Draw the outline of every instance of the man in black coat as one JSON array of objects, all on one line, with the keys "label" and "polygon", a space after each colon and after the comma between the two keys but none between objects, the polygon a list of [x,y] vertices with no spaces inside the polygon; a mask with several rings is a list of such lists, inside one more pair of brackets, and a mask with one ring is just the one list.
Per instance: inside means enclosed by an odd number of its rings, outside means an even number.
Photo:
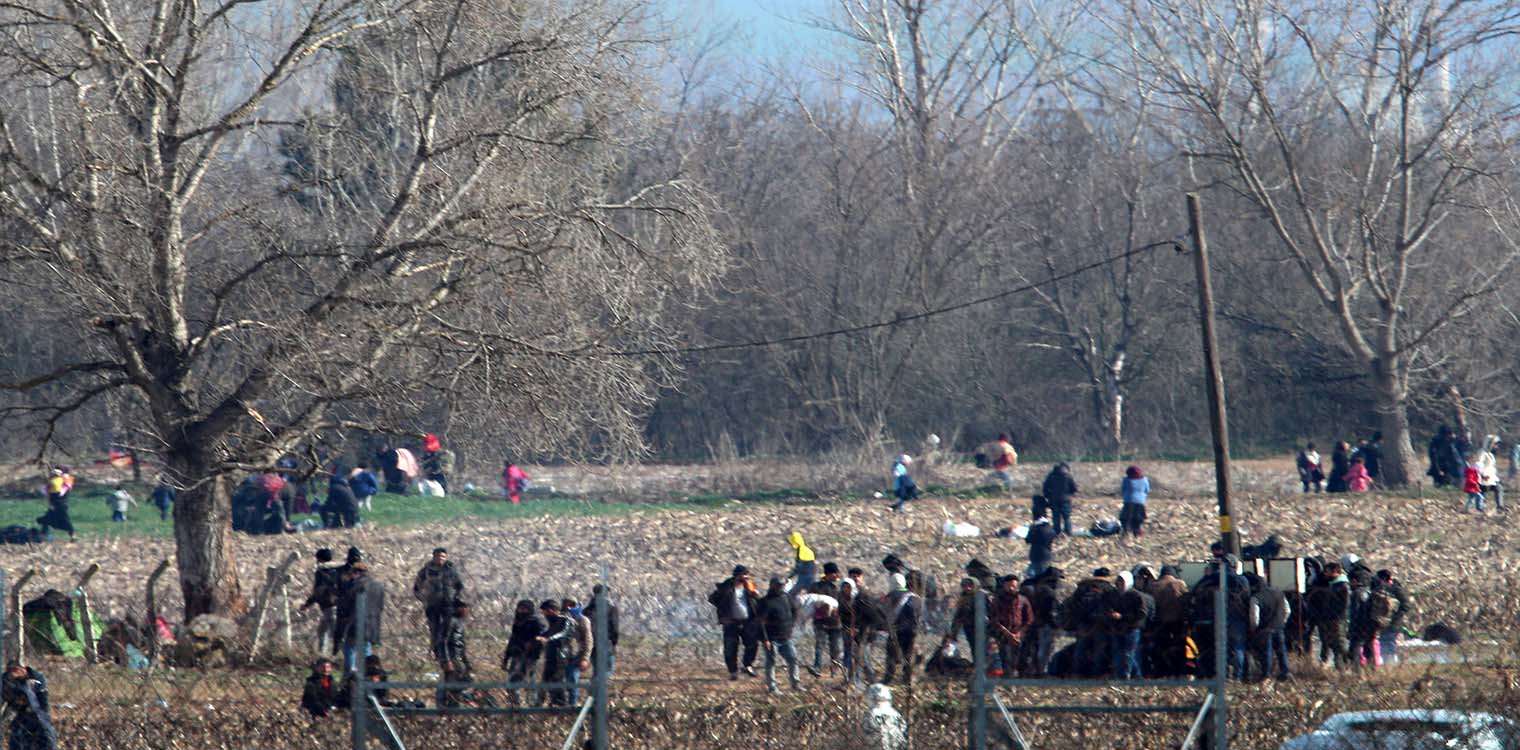
[{"label": "man in black coat", "polygon": [[1079,490],[1070,472],[1069,464],[1064,463],[1056,464],[1043,482],[1042,493],[1052,513],[1055,530],[1068,536],[1072,534],[1071,514],[1072,510],[1072,499]]},{"label": "man in black coat", "polygon": [[[336,613],[336,630],[340,638],[344,656],[344,673],[354,672],[360,643],[365,645],[363,656],[368,657],[381,643],[381,626],[385,603],[385,590],[383,584],[369,576],[366,562],[360,561],[346,567]],[[363,623],[357,622],[357,603],[362,596],[365,603],[365,619]]]},{"label": "man in black coat", "polygon": [[737,680],[740,665],[739,650],[741,643],[743,647],[743,668],[746,674],[754,676],[753,664],[758,653],[761,637],[757,608],[760,597],[750,577],[748,568],[742,565],[736,565],[731,577],[717,584],[708,600],[716,609],[723,636],[723,656],[731,680]]},{"label": "man in black coat", "polygon": [[1060,533],[1047,518],[1048,509],[1041,507],[1033,511],[1033,520],[1026,533],[1025,540],[1029,547],[1029,565],[1025,572],[1025,580],[1040,576],[1050,567],[1053,557],[1053,544]]},{"label": "man in black coat", "polygon": [[[508,642],[502,660],[502,668],[507,673],[508,681],[516,683],[525,681],[539,658],[542,648],[539,638],[545,634],[547,623],[543,617],[538,615],[531,600],[523,599],[517,602]],[[518,691],[511,691],[510,696],[515,705],[521,700]]]},{"label": "man in black coat", "polygon": [[1285,628],[1291,613],[1291,608],[1284,593],[1270,586],[1264,579],[1254,574],[1246,574],[1251,592],[1250,639],[1250,650],[1259,668],[1259,678],[1263,680],[1272,675],[1272,666],[1278,667],[1275,674],[1276,679],[1288,679],[1290,675],[1288,666]]},{"label": "man in black coat", "polygon": [[795,625],[796,609],[782,579],[773,577],[770,581],[766,595],[760,599],[756,607],[763,630],[766,656],[764,671],[768,692],[779,693],[779,687],[775,678],[775,664],[778,655],[786,661],[790,685],[793,690],[801,689],[798,660],[792,638]]},{"label": "man in black coat", "polygon": [[334,475],[329,481],[328,494],[323,506],[322,515],[330,528],[353,528],[359,525],[358,503],[342,466],[337,466]]},{"label": "man in black coat", "polygon": [[332,674],[333,662],[323,657],[313,664],[311,673],[305,683],[301,700],[301,708],[314,717],[324,717],[329,716],[338,703],[339,691],[337,681]]},{"label": "man in black coat", "polygon": [[16,661],[11,661],[6,666],[3,682],[0,686],[0,698],[13,714],[8,740],[8,750],[55,750],[57,743],[57,735],[50,719],[49,697],[46,679],[41,673]]},{"label": "man in black coat", "polygon": [[1351,594],[1350,582],[1339,562],[1327,562],[1305,597],[1311,628],[1317,633],[1320,643],[1319,658],[1322,663],[1333,657],[1337,666],[1345,667],[1349,662],[1346,628],[1349,615]]},{"label": "man in black coat", "polygon": [[888,654],[882,683],[891,683],[898,664],[902,666],[902,682],[911,685],[915,641],[918,628],[924,613],[923,598],[911,591],[904,575],[895,572],[891,577],[892,585],[886,604],[888,627]]},{"label": "man in black coat", "polygon": [[412,590],[414,597],[423,604],[429,630],[430,642],[436,642],[440,631],[451,613],[452,605],[463,593],[464,586],[461,575],[443,547],[433,549],[431,559],[419,569],[414,579]]},{"label": "man in black coat", "polygon": [[1059,568],[1048,567],[1037,576],[1026,578],[1020,590],[1030,602],[1033,619],[1023,638],[1020,662],[1024,665],[1024,677],[1039,677],[1045,675],[1051,658],[1051,649],[1059,627],[1060,603],[1059,585],[1063,575]]},{"label": "man in black coat", "polygon": [[319,607],[320,616],[317,627],[317,652],[325,655],[335,653],[336,642],[335,635],[335,612],[341,586],[340,575],[340,568],[331,564],[334,555],[330,549],[323,548],[316,551],[317,566],[314,572],[313,588],[308,598],[299,608],[302,612],[314,604]]},{"label": "man in black coat", "polygon": [[[608,599],[607,603],[606,626],[606,644],[609,674],[615,669],[616,659],[616,651],[619,640],[619,626],[618,607]],[[597,608],[596,604],[598,596],[607,597],[606,588],[601,584],[596,584],[593,588],[591,597],[583,612],[584,616],[592,623],[593,647],[590,656],[590,663],[594,671],[599,657],[596,650],[602,648],[603,644],[595,641],[595,628]]]},{"label": "man in black coat", "polygon": [[886,612],[880,601],[865,594],[859,583],[859,577],[852,575],[860,569],[851,569],[852,577],[840,582],[838,612],[845,640],[844,667],[851,683],[858,682],[862,674],[874,683],[875,671],[870,658],[870,649],[886,626]]},{"label": "man in black coat", "polygon": [[[546,683],[566,682],[567,670],[571,649],[571,642],[574,636],[574,626],[569,619],[561,614],[559,603],[551,599],[543,601],[540,605],[540,611],[546,623],[544,634],[537,638],[542,648],[543,662],[542,681]],[[550,706],[566,706],[568,701],[568,691],[560,687],[547,690]]]}]

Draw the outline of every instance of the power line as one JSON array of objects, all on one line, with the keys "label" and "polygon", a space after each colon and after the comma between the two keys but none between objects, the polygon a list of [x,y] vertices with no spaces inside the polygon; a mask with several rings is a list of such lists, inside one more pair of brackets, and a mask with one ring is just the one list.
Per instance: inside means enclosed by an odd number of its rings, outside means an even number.
[{"label": "power line", "polygon": [[689,346],[607,352],[606,356],[626,357],[694,354],[792,344],[892,327],[931,318],[1000,300],[1078,276],[1160,247],[1171,246],[1183,251],[1178,240],[1171,239],[1139,246],[1040,280],[992,294],[941,307],[934,308],[875,322],[806,333],[763,339]]}]

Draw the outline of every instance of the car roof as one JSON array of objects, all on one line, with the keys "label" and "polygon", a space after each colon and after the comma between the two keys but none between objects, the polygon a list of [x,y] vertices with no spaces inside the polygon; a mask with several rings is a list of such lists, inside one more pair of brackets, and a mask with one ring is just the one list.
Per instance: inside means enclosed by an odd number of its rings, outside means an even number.
[{"label": "car roof", "polygon": [[1493,713],[1473,712],[1444,709],[1398,709],[1394,710],[1374,710],[1339,713],[1327,718],[1322,726],[1327,728],[1382,721],[1408,721],[1437,723],[1478,725],[1499,723],[1504,724],[1512,723],[1506,718]]}]

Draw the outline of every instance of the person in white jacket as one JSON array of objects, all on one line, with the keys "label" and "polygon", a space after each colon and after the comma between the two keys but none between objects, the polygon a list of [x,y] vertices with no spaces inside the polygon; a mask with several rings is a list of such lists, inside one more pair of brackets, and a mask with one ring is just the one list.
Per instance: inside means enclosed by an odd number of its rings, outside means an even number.
[{"label": "person in white jacket", "polygon": [[1475,456],[1475,464],[1478,470],[1480,486],[1485,497],[1494,497],[1496,510],[1504,511],[1503,489],[1499,474],[1497,458],[1495,451],[1501,447],[1501,441],[1497,435],[1489,435],[1485,438],[1482,450]]}]

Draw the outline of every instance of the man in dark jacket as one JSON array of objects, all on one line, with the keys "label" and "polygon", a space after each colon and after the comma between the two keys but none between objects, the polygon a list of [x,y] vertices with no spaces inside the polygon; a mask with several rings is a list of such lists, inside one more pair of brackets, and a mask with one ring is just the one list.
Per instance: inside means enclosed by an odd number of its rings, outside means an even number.
[{"label": "man in dark jacket", "polygon": [[1186,608],[1198,653],[1197,668],[1200,677],[1213,677],[1215,662],[1214,649],[1215,599],[1219,586],[1218,565],[1224,565],[1226,570],[1226,617],[1227,666],[1236,679],[1244,679],[1249,628],[1250,590],[1248,581],[1240,574],[1233,572],[1236,559],[1228,555],[1209,565],[1205,574],[1193,591],[1188,593]]},{"label": "man in dark jacket", "polygon": [[[606,627],[607,631],[606,644],[609,674],[615,669],[617,645],[620,637],[619,632],[618,607],[609,600],[607,602],[607,618]],[[593,626],[593,641],[597,610],[596,603],[598,595],[606,597],[606,588],[601,584],[596,584],[593,588],[592,595],[584,610],[584,614]],[[590,658],[591,665],[594,671],[598,658],[597,651],[603,644],[594,641]]]},{"label": "man in dark jacket", "polygon": [[[516,683],[525,681],[539,658],[542,648],[539,638],[545,634],[547,624],[544,618],[537,614],[532,601],[524,599],[517,601],[508,642],[502,660],[502,668],[507,674],[509,682]],[[520,703],[519,691],[513,690],[508,694],[515,705]]]},{"label": "man in dark jacket", "polygon": [[1407,594],[1401,584],[1394,577],[1390,570],[1381,569],[1376,574],[1382,589],[1395,602],[1395,608],[1388,621],[1379,634],[1380,652],[1384,664],[1395,664],[1398,660],[1398,638],[1402,631],[1410,606]]},{"label": "man in dark jacket", "polygon": [[1350,608],[1350,584],[1339,563],[1331,561],[1327,563],[1305,597],[1311,629],[1318,635],[1320,645],[1319,658],[1321,662],[1326,662],[1333,656],[1337,666],[1345,667],[1348,663],[1348,651],[1345,628]]},{"label": "man in dark jacket", "polygon": [[1350,576],[1351,586],[1347,633],[1348,657],[1353,667],[1365,666],[1369,668],[1376,668],[1379,654],[1375,648],[1382,630],[1386,625],[1395,609],[1394,601],[1382,588],[1380,580],[1368,570],[1360,568]]},{"label": "man in dark jacket", "polygon": [[375,456],[384,480],[386,492],[394,494],[403,494],[406,489],[406,474],[399,469],[399,455],[395,449],[389,445],[383,445]]},{"label": "man in dark jacket", "polygon": [[[887,554],[882,561],[882,566],[889,574],[900,574],[904,577],[909,591],[917,596],[921,623],[932,629],[942,625],[946,603],[940,595],[936,579],[931,575],[914,568],[896,554]],[[889,599],[892,592],[888,592]]]},{"label": "man in dark jacket", "polygon": [[443,547],[433,549],[431,559],[419,569],[414,579],[412,590],[415,598],[423,604],[428,625],[430,642],[436,643],[441,629],[449,616],[452,603],[462,595],[464,587],[461,575]]},{"label": "man in dark jacket", "polygon": [[739,649],[743,644],[743,668],[746,674],[754,676],[753,664],[757,655],[760,641],[759,621],[756,615],[759,595],[750,577],[748,568],[742,565],[736,565],[731,577],[717,584],[708,601],[716,608],[719,622],[722,628],[724,647],[724,660],[731,680],[737,680],[740,666]]},{"label": "man in dark jacket", "polygon": [[900,573],[895,573],[891,576],[892,586],[886,604],[888,627],[888,654],[882,684],[892,682],[898,664],[902,666],[902,680],[905,685],[911,685],[916,634],[924,612],[923,598],[910,590],[906,577]]},{"label": "man in dark jacket", "polygon": [[360,521],[357,500],[346,476],[342,472],[346,470],[340,465],[329,481],[328,494],[323,506],[322,516],[326,519],[330,528],[356,528]]},{"label": "man in dark jacket", "polygon": [[339,692],[336,679],[332,675],[333,662],[323,657],[313,664],[311,675],[306,679],[301,700],[301,708],[314,717],[328,717],[338,702]]},{"label": "man in dark jacket", "polygon": [[[546,683],[555,683],[564,682],[574,636],[574,627],[568,618],[561,615],[559,603],[551,599],[540,603],[540,609],[546,624],[544,634],[537,638],[542,648],[543,662],[542,681]],[[567,691],[559,688],[547,690],[550,706],[567,706]]]},{"label": "man in dark jacket", "polygon": [[1070,536],[1072,532],[1071,518],[1072,506],[1072,499],[1079,490],[1070,473],[1069,465],[1063,462],[1055,465],[1043,483],[1042,494],[1051,510],[1056,531]]},{"label": "man in dark jacket", "polygon": [[1178,677],[1192,673],[1197,666],[1188,662],[1187,643],[1189,633],[1186,607],[1188,590],[1185,582],[1181,580],[1175,567],[1163,565],[1158,578],[1150,584],[1147,590],[1152,596],[1155,607],[1155,616],[1149,636],[1151,669],[1150,676],[1161,678]]},{"label": "man in dark jacket", "polygon": [[794,604],[781,578],[770,579],[767,594],[758,601],[756,608],[763,628],[766,658],[764,671],[768,692],[779,693],[779,687],[775,679],[775,664],[778,654],[786,661],[790,685],[793,690],[801,689],[798,660],[792,640],[796,612]]},{"label": "man in dark jacket", "polygon": [[1053,554],[1052,547],[1059,533],[1047,517],[1048,511],[1044,508],[1037,508],[1034,512],[1033,520],[1024,539],[1029,546],[1029,557],[1030,563],[1025,573],[1026,580],[1038,577],[1051,565]]},{"label": "man in dark jacket", "polygon": [[[432,646],[434,656],[446,682],[468,682],[472,680],[472,669],[467,654],[465,626],[470,610],[467,602],[460,600],[454,602]],[[464,693],[460,689],[440,690],[438,702],[441,707],[450,707],[460,705]]]},{"label": "man in dark jacket", "polygon": [[1078,676],[1097,677],[1108,673],[1112,665],[1111,642],[1112,625],[1118,602],[1118,591],[1115,578],[1110,569],[1101,567],[1093,570],[1089,577],[1079,580],[1062,607],[1062,627],[1074,636],[1071,670]]},{"label": "man in dark jacket", "polygon": [[840,599],[840,582],[842,577],[838,564],[832,561],[824,563],[822,579],[812,585],[810,592],[832,598],[841,605],[831,610],[820,608],[815,609],[813,618],[814,640],[814,658],[810,671],[815,677],[820,675],[823,667],[822,659],[826,647],[831,667],[841,662],[843,647],[843,630],[841,610],[844,604]]},{"label": "man in dark jacket", "polygon": [[[347,567],[336,612],[336,630],[340,638],[344,656],[344,673],[354,672],[359,644],[363,643],[365,647],[363,656],[368,657],[381,643],[381,630],[385,601],[385,590],[383,584],[369,576],[366,563],[359,561]],[[363,623],[357,622],[357,603],[362,596],[365,603],[365,619]]]},{"label": "man in dark jacket", "polygon": [[1256,574],[1246,574],[1251,592],[1250,649],[1259,668],[1260,679],[1264,680],[1271,674],[1274,663],[1277,668],[1275,675],[1277,679],[1288,679],[1290,675],[1287,658],[1285,627],[1291,610],[1285,595]]},{"label": "man in dark jacket", "polygon": [[[968,654],[975,645],[975,600],[980,587],[975,578],[968,577],[962,579],[949,626],[942,639],[941,648],[956,643],[959,637],[964,636],[968,645]],[[991,611],[990,599],[986,605],[985,614],[990,617]],[[988,638],[993,636],[988,629]]]},{"label": "man in dark jacket", "polygon": [[1046,674],[1050,662],[1052,645],[1059,627],[1060,603],[1059,584],[1063,574],[1059,568],[1047,567],[1040,575],[1026,578],[1020,590],[1022,595],[1030,601],[1032,620],[1024,635],[1020,659],[1023,677],[1040,677]]},{"label": "man in dark jacket", "polygon": [[1134,585],[1132,573],[1125,571],[1118,574],[1116,582],[1116,598],[1110,614],[1111,624],[1111,637],[1110,644],[1113,674],[1116,679],[1137,679],[1143,677],[1140,648],[1143,632],[1150,626],[1155,614],[1155,604],[1152,596]]},{"label": "man in dark jacket", "polygon": [[307,600],[301,605],[300,610],[304,611],[315,603],[319,608],[320,616],[317,627],[317,652],[324,655],[335,653],[335,612],[341,585],[339,568],[331,564],[333,553],[329,548],[323,548],[316,551],[317,566],[314,572],[314,581],[312,590]]},{"label": "man in dark jacket", "polygon": [[41,673],[16,661],[7,663],[0,689],[0,698],[13,715],[8,738],[8,750],[55,750],[57,745],[57,734],[51,722],[48,691],[46,679]]}]

